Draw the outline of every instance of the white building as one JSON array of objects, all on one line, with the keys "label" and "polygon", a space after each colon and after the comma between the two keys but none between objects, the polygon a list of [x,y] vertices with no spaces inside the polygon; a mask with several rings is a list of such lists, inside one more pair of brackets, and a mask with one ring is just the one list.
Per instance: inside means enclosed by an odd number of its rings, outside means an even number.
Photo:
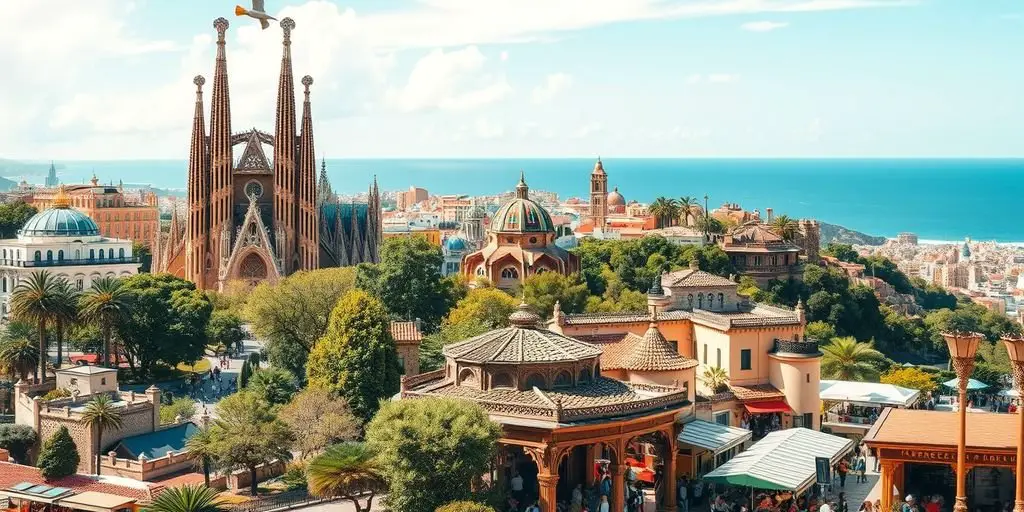
[{"label": "white building", "polygon": [[35,272],[45,270],[58,277],[66,279],[74,288],[80,291],[88,289],[92,282],[103,277],[117,277],[137,274],[140,266],[139,260],[132,252],[132,241],[103,237],[94,221],[83,213],[71,208],[67,197],[62,190],[54,200],[54,206],[35,215],[27,221],[14,239],[0,240],[0,318],[6,320],[10,309],[11,294],[19,283]]}]

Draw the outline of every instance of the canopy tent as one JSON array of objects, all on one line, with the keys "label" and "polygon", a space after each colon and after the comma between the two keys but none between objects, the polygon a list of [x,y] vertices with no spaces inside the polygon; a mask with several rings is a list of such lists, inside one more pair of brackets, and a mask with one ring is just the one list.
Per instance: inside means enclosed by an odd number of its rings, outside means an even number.
[{"label": "canopy tent", "polygon": [[767,401],[762,401],[746,403],[744,405],[745,409],[752,414],[774,413],[785,412],[789,412],[792,410],[784,400],[765,400]]},{"label": "canopy tent", "polygon": [[999,397],[1000,396],[1015,398],[1019,397],[1019,393],[1015,390],[1011,389],[1007,390],[1003,390],[998,393]]},{"label": "canopy tent", "polygon": [[820,398],[824,400],[854,403],[858,405],[879,406],[889,406],[908,407],[917,401],[920,395],[920,391],[889,384],[833,380],[820,380]]},{"label": "canopy tent", "polygon": [[750,448],[703,477],[706,481],[769,490],[787,490],[800,493],[814,483],[816,476],[815,457],[828,457],[834,464],[853,449],[854,444],[852,440],[804,428],[793,428],[770,433]]},{"label": "canopy tent", "polygon": [[[970,378],[968,381],[967,389],[972,391],[977,390],[985,389],[989,387],[988,385],[980,381]],[[949,388],[954,389],[959,389],[959,382],[957,378],[955,378],[950,380],[943,383],[943,385]]]},{"label": "canopy tent", "polygon": [[683,429],[677,437],[678,442],[698,447],[712,452],[716,455],[741,444],[751,439],[753,433],[749,430],[701,420],[693,420],[683,425]]}]

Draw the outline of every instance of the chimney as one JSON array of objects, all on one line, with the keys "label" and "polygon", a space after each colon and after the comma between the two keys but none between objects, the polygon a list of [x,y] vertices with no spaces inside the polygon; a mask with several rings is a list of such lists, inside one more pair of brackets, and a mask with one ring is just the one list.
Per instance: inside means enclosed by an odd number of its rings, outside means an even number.
[{"label": "chimney", "polygon": [[418,332],[422,332],[422,320],[419,318],[415,318],[415,321],[414,319],[416,329]]},{"label": "chimney", "polygon": [[770,224],[773,220],[773,208],[769,207],[767,208],[766,209],[766,222]]},{"label": "chimney", "polygon": [[9,462],[10,458],[8,450],[4,449],[0,449],[0,462]]}]

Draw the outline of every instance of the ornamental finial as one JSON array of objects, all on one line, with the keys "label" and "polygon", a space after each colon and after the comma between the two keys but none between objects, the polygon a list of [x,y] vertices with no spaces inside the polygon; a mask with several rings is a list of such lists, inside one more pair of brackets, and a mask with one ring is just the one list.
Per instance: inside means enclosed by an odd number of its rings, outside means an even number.
[{"label": "ornamental finial", "polygon": [[310,87],[313,83],[313,78],[309,75],[305,75],[301,80],[301,82],[304,87],[304,93],[307,102],[309,99]]},{"label": "ornamental finial", "polygon": [[205,78],[201,75],[196,75],[193,80],[193,82],[197,87],[197,92],[201,92],[202,87],[205,85]]},{"label": "ornamental finial", "polygon": [[296,25],[293,19],[289,17],[285,17],[280,21],[280,25],[283,30],[284,36],[284,42],[289,45],[290,42],[290,32],[294,29]]},{"label": "ornamental finial", "polygon": [[229,23],[227,19],[223,17],[219,17],[213,21],[213,26],[216,30],[218,34],[218,42],[220,43],[224,42],[225,33],[229,26]]},{"label": "ornamental finial", "polygon": [[57,193],[53,201],[53,208],[70,208],[70,200],[66,192],[65,186],[62,182],[59,186]]}]

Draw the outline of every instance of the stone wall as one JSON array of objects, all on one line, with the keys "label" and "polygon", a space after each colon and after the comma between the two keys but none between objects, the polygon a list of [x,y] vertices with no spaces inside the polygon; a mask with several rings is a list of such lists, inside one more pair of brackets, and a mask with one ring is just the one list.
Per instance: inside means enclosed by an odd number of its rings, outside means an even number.
[{"label": "stone wall", "polygon": [[[49,439],[62,425],[67,427],[78,449],[81,459],[78,471],[91,473],[95,471],[95,453],[98,431],[91,429],[81,419],[81,413],[70,412],[69,408],[63,407],[59,409],[47,408],[40,411],[38,432],[41,440]],[[136,402],[121,409],[122,428],[103,432],[101,440],[104,448],[112,445],[124,438],[154,431],[153,406],[147,402]],[[83,402],[79,398],[79,404]]]},{"label": "stone wall", "polygon": [[[283,474],[286,469],[285,463],[280,461],[276,461],[269,464],[257,466],[257,481],[262,482],[266,480]],[[228,487],[235,490],[246,489],[251,485],[250,474],[249,470],[239,470],[231,473],[228,477]]]},{"label": "stone wall", "polygon": [[171,453],[163,457],[150,460],[143,457],[138,460],[119,458],[112,452],[101,458],[102,475],[113,475],[143,481],[149,481],[162,476],[189,470],[194,467],[193,458],[187,453]]}]

